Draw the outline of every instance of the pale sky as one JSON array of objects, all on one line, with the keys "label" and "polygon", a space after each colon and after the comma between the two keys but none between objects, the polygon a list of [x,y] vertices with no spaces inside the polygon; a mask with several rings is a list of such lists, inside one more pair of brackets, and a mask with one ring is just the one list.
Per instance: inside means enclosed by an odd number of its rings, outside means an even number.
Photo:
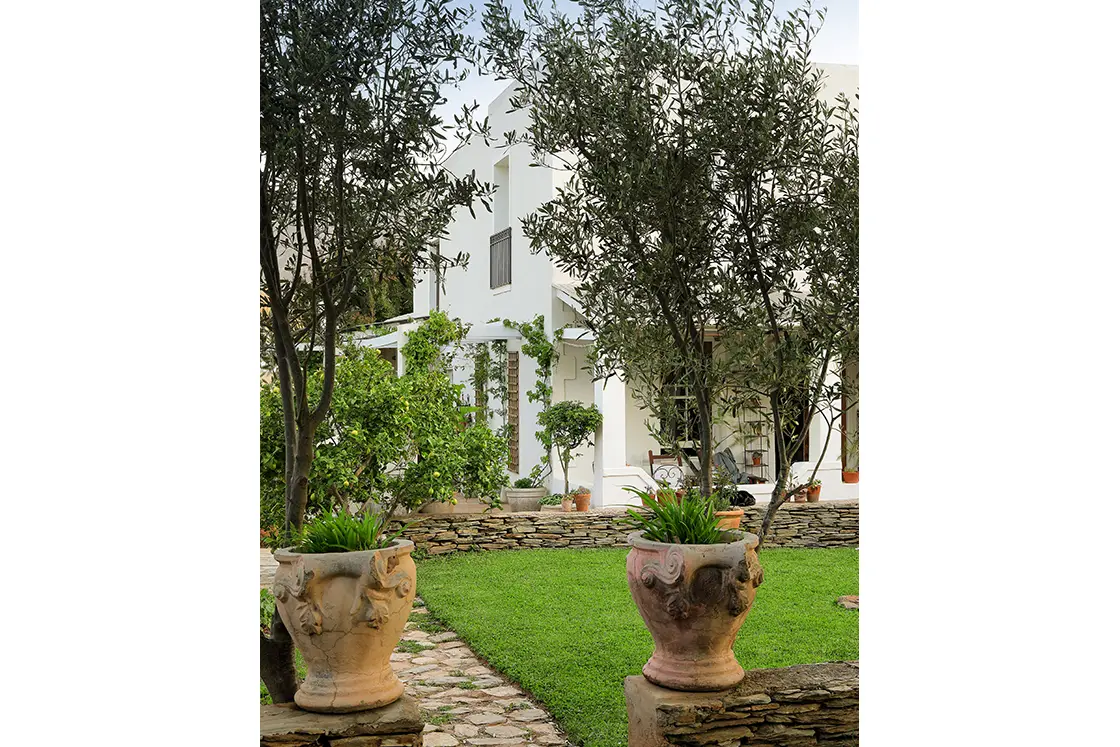
[{"label": "pale sky", "polygon": [[[825,9],[825,21],[814,42],[810,58],[821,63],[858,64],[858,0],[814,0],[814,6]],[[508,85],[508,81],[499,81],[491,77],[473,74],[457,89],[450,89],[446,93],[449,102],[438,110],[447,122],[451,121],[452,114],[460,110],[464,104],[477,101],[480,107],[476,114],[485,115],[487,105]],[[469,31],[477,38],[482,36],[481,17],[483,6],[481,0],[473,2],[475,15]],[[775,0],[776,13],[783,14],[800,5],[799,0]],[[568,0],[557,0],[557,6],[568,12],[577,7]],[[517,11],[521,6],[519,0],[505,0]],[[471,5],[465,0],[460,0],[459,5]],[[651,0],[641,0],[643,5],[649,4]]]}]

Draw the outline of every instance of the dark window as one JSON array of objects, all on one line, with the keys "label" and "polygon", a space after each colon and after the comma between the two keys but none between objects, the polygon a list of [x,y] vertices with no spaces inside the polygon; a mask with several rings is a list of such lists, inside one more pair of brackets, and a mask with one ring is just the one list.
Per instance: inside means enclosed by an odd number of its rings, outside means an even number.
[{"label": "dark window", "polygon": [[490,285],[492,289],[511,284],[511,229],[507,228],[491,236],[490,243]]}]

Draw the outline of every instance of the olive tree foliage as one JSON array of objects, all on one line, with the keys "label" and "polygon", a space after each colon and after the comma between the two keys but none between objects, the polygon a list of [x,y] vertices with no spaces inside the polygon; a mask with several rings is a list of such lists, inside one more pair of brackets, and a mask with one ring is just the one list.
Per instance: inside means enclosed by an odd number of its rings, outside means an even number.
[{"label": "olive tree foliage", "polygon": [[[449,129],[461,143],[474,127],[468,111],[455,118],[455,127],[445,126],[434,110],[444,101],[441,89],[463,79],[476,52],[465,30],[470,13],[446,0],[262,0],[260,7],[260,225],[262,341],[268,347],[283,415],[285,510],[283,533],[289,537],[301,528],[306,512],[317,431],[328,415],[335,384],[339,324],[360,304],[370,279],[423,267],[431,258],[431,242],[441,235],[455,207],[466,206],[489,189],[472,175],[456,177],[443,167]],[[290,639],[275,615],[270,638],[262,634],[262,676],[276,702],[291,701],[295,686]],[[321,369],[322,385],[314,392],[311,375],[316,365]]]},{"label": "olive tree foliage", "polygon": [[772,0],[661,0],[652,10],[616,0],[575,0],[581,11],[572,18],[528,0],[520,20],[498,0],[489,0],[484,16],[488,64],[520,86],[510,104],[530,110],[527,131],[507,135],[507,141],[529,143],[538,165],[565,170],[571,178],[555,197],[522,222],[534,252],[543,250],[581,282],[577,293],[596,338],[596,377],[619,371],[662,424],[681,417],[677,402],[666,396],[666,382],[674,381],[693,399],[701,492],[710,494],[714,426],[727,412],[749,404],[759,392],[776,434],[784,434],[788,448],[779,449],[773,507],[797,487],[787,484],[794,445],[808,436],[809,418],[792,434],[792,404],[810,395],[822,408],[837,394],[828,382],[837,360],[850,352],[857,268],[851,225],[829,205],[847,189],[832,185],[848,158],[843,153],[845,116],[820,100],[821,73],[809,63],[810,45],[823,16],[806,5],[782,17],[775,14]]}]

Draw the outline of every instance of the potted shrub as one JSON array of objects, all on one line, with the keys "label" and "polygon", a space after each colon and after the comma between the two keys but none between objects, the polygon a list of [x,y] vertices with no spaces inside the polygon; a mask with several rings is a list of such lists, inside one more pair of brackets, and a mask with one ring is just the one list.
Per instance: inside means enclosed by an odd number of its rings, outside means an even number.
[{"label": "potted shrub", "polygon": [[631,594],[654,641],[654,652],[643,668],[643,675],[655,685],[683,691],[713,691],[733,687],[742,680],[744,673],[731,648],[764,576],[756,552],[758,536],[735,530],[721,530],[711,501],[690,496],[679,502],[659,503],[647,494],[630,489],[642,499],[644,511],[627,510],[636,530],[628,535],[627,577]]},{"label": "potted shrub", "polygon": [[590,490],[580,485],[572,494],[575,504],[576,511],[585,512],[589,511],[591,494],[590,495]]},{"label": "potted shrub", "polygon": [[813,479],[810,483],[809,487],[806,490],[807,502],[820,502],[821,481],[818,479]]},{"label": "potted shrub", "polygon": [[538,417],[538,421],[543,427],[543,442],[549,444],[557,450],[564,478],[564,495],[569,494],[569,468],[571,460],[579,455],[575,450],[583,446],[592,446],[591,438],[602,423],[602,415],[594,405],[584,405],[575,401],[562,401],[550,405],[543,410]]},{"label": "potted shrub", "polygon": [[503,489],[502,498],[507,510],[513,512],[536,511],[548,493],[547,489],[534,483],[530,477],[523,477],[515,481],[512,487]]},{"label": "potted shrub", "polygon": [[762,462],[763,453],[760,451],[754,451],[752,454],[752,462],[753,466],[760,466]]},{"label": "potted shrub", "polygon": [[322,516],[305,527],[296,545],[278,550],[274,555],[279,564],[272,589],[277,610],[307,664],[307,676],[295,695],[296,706],[313,712],[337,713],[371,709],[395,702],[405,689],[390,665],[390,657],[405,628],[415,595],[416,567],[409,553],[415,548],[411,541],[399,539],[400,530],[387,535],[388,514],[368,514],[359,519],[345,513]]}]

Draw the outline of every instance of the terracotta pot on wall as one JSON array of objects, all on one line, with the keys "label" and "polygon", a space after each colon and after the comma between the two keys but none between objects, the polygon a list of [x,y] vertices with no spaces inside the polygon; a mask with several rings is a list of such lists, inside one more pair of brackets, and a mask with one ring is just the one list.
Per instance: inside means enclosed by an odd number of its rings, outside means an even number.
[{"label": "terracotta pot on wall", "polygon": [[410,541],[397,539],[390,547],[379,550],[338,553],[302,554],[285,547],[274,554],[279,564],[272,589],[276,602],[276,608],[307,664],[308,674],[295,696],[296,705],[305,710],[326,713],[342,713],[376,708],[396,701],[405,690],[389,663],[407,622],[415,595],[416,568],[410,554],[415,545]]},{"label": "terracotta pot on wall", "polygon": [[744,512],[740,509],[735,508],[724,511],[718,511],[714,513],[719,519],[719,528],[724,529],[739,529]]},{"label": "terracotta pot on wall", "polygon": [[820,498],[821,486],[807,488],[807,498],[808,502],[819,502]]},{"label": "terracotta pot on wall", "polygon": [[851,484],[859,482],[859,470],[853,471],[842,471],[842,482],[845,483]]},{"label": "terracotta pot on wall", "polygon": [[752,457],[752,465],[755,466],[760,466],[761,464],[761,457],[753,456]]},{"label": "terracotta pot on wall", "polygon": [[797,503],[804,503],[807,499],[805,491],[800,491],[795,493],[792,499],[792,502]]},{"label": "terracotta pot on wall", "polygon": [[591,497],[590,492],[583,492],[581,493],[575,493],[574,498],[576,510],[581,512],[585,512],[589,511],[590,505],[590,499]]},{"label": "terracotta pot on wall", "polygon": [[562,510],[565,512],[570,512],[572,509],[573,502],[571,497],[568,495],[562,496],[561,502]]},{"label": "terracotta pot on wall", "polygon": [[762,583],[763,572],[756,553],[758,538],[753,534],[726,530],[723,543],[708,545],[687,545],[658,543],[643,539],[640,532],[631,533],[628,538],[631,549],[627,557],[627,576],[631,594],[654,640],[655,650],[643,668],[643,675],[655,685],[683,691],[714,691],[733,687],[743,679],[744,671],[733,654],[732,645],[755,597],[756,588]]}]

